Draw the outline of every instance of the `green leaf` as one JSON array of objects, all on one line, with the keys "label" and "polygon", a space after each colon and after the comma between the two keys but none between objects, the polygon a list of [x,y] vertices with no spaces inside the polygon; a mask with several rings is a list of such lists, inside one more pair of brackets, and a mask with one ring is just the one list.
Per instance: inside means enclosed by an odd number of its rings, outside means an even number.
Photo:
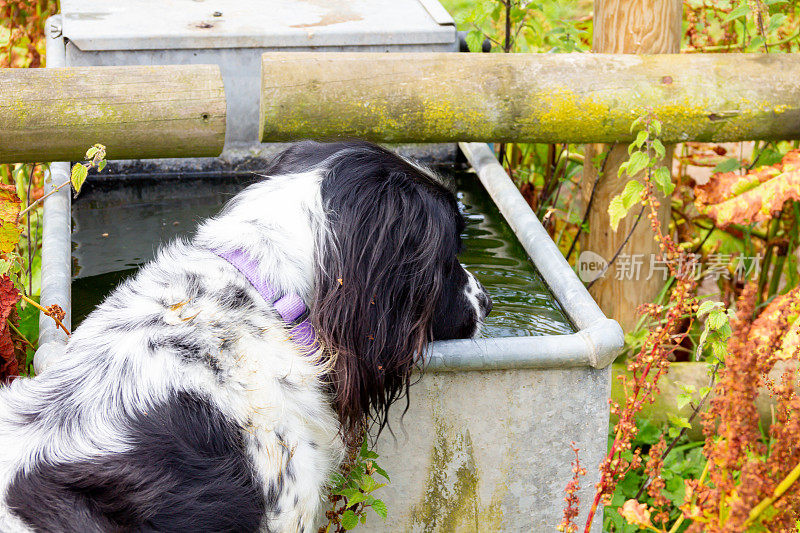
[{"label": "green leaf", "polygon": [[391,480],[387,472],[382,468],[377,465],[377,464],[373,463],[373,467],[377,473],[383,477],[388,481],[392,481]]},{"label": "green leaf", "polygon": [[631,123],[630,130],[631,133],[640,126],[643,122],[645,118],[644,116],[641,116],[637,118]]},{"label": "green leaf", "polygon": [[697,313],[697,317],[701,318],[713,310],[720,307],[721,303],[715,301],[707,300],[702,302],[699,307]]},{"label": "green leaf", "polygon": [[635,205],[642,201],[642,192],[645,186],[636,180],[630,180],[622,191],[622,200],[626,208],[629,209]]},{"label": "green leaf", "polygon": [[388,514],[386,504],[381,500],[376,499],[373,503],[371,507],[381,518],[385,520]]},{"label": "green leaf", "polygon": [[373,478],[369,476],[364,476],[361,481],[360,486],[361,490],[367,493],[371,492],[377,488],[376,486],[377,484]]},{"label": "green leaf", "polygon": [[757,50],[763,46],[764,40],[762,36],[763,35],[756,35],[748,44],[747,49],[750,50]]},{"label": "green leaf", "polygon": [[678,409],[681,409],[691,402],[692,398],[691,394],[685,393],[677,394],[676,401]]},{"label": "green leaf", "polygon": [[659,167],[653,172],[652,179],[658,189],[666,196],[670,196],[674,190],[674,185],[672,181],[671,174],[667,167]]},{"label": "green leaf", "polygon": [[745,2],[730,12],[727,17],[723,19],[722,23],[724,24],[747,15],[750,11],[749,4]]},{"label": "green leaf", "polygon": [[708,319],[709,328],[713,330],[718,330],[728,323],[728,318],[727,313],[723,310],[718,310],[710,313]]},{"label": "green leaf", "polygon": [[88,170],[87,167],[80,163],[76,163],[72,168],[71,177],[71,183],[74,189],[76,194],[78,194],[88,174]]},{"label": "green leaf", "polygon": [[87,151],[85,155],[85,159],[88,160],[92,159],[94,155],[98,152],[99,152],[99,148],[96,146],[91,146]]},{"label": "green leaf", "polygon": [[769,166],[780,162],[784,154],[780,151],[769,148],[765,148],[760,150],[754,160],[753,169],[762,166]]},{"label": "green leaf", "polygon": [[662,129],[662,123],[658,120],[654,119],[651,123],[650,128],[651,132],[654,137],[660,137]]},{"label": "green leaf", "polygon": [[468,47],[471,52],[481,52],[484,39],[484,35],[482,31],[478,30],[473,30],[468,32],[465,38]]},{"label": "green leaf", "polygon": [[504,4],[501,2],[497,2],[494,8],[491,12],[491,15],[494,20],[499,20],[501,15],[503,12]]},{"label": "green leaf", "polygon": [[624,208],[622,197],[618,195],[611,200],[608,210],[610,218],[610,223],[612,230],[616,232],[620,220],[626,216],[629,210]]},{"label": "green leaf", "polygon": [[712,354],[716,361],[723,362],[725,361],[728,354],[727,347],[726,343],[713,343],[711,346],[712,350]]},{"label": "green leaf", "polygon": [[665,153],[665,148],[662,142],[658,139],[654,139],[651,144],[655,152],[658,159],[664,158]]},{"label": "green leaf", "polygon": [[769,25],[765,32],[770,33],[781,27],[785,21],[786,15],[782,13],[778,13],[771,16]]},{"label": "green leaf", "polygon": [[355,497],[355,495],[360,493],[359,491],[355,489],[346,488],[335,492],[333,493],[340,496],[342,496],[348,499],[348,502],[351,498]]},{"label": "green leaf", "polygon": [[[642,418],[637,421],[637,426],[639,426],[639,433],[635,440],[638,446],[640,444],[650,445],[654,444],[658,441],[661,434],[661,428],[646,419]],[[638,489],[638,485],[635,490],[636,492]]]},{"label": "green leaf", "polygon": [[98,163],[97,169],[99,173],[100,172],[106,167],[107,161],[104,159]]},{"label": "green leaf", "polygon": [[342,514],[341,521],[341,526],[346,530],[350,530],[354,528],[358,525],[358,517],[353,511],[348,509]]},{"label": "green leaf", "polygon": [[336,472],[331,475],[330,484],[332,487],[339,488],[343,486],[346,480],[342,474],[338,472]]},{"label": "green leaf", "polygon": [[689,424],[687,417],[683,417],[674,415],[669,415],[668,417],[670,422],[677,427],[686,428],[690,429],[692,424]]},{"label": "green leaf", "polygon": [[647,167],[650,162],[650,159],[645,152],[637,151],[632,154],[625,169],[626,174],[632,177],[636,176],[640,172]]},{"label": "green leaf", "polygon": [[641,201],[641,197],[643,189],[642,184],[635,180],[629,180],[621,194],[614,197],[609,206],[608,210],[611,220],[611,227],[615,232],[620,220],[625,217],[632,206]]},{"label": "green leaf", "polygon": [[731,172],[740,169],[742,165],[740,161],[736,158],[728,158],[716,165],[712,172],[715,173],[720,173]]},{"label": "green leaf", "polygon": [[638,133],[636,138],[633,144],[637,148],[641,148],[645,141],[647,140],[648,136],[648,132],[644,130],[640,130]]},{"label": "green leaf", "polygon": [[347,499],[347,505],[350,506],[360,503],[366,500],[367,499],[367,495],[362,492],[358,492],[353,495]]}]

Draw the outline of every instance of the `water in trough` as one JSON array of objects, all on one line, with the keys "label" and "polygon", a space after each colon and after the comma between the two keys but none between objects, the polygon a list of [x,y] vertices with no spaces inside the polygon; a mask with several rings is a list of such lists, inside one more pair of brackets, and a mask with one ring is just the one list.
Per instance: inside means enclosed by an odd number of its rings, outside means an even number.
[{"label": "water in trough", "polygon": [[[138,266],[151,259],[159,246],[179,236],[190,236],[199,221],[216,213],[224,202],[254,179],[246,176],[188,178],[147,176],[97,177],[89,181],[73,205],[73,271],[72,294],[73,326],[77,325],[117,284],[135,271]],[[487,319],[482,335],[494,337],[574,333],[574,329],[527,256],[525,251],[474,174],[467,172],[454,172],[458,197],[468,224],[463,236],[465,248],[460,260],[489,291],[494,301],[493,311]]]}]

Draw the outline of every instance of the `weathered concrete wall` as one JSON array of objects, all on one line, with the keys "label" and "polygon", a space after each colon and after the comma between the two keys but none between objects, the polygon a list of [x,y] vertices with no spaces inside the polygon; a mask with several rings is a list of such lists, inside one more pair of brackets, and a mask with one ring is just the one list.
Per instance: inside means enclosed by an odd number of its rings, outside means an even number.
[{"label": "weathered concrete wall", "polygon": [[[565,488],[572,475],[572,440],[580,449],[580,458],[588,473],[581,481],[581,517],[585,518],[598,477],[597,466],[605,453],[608,424],[608,399],[610,392],[610,367],[600,370],[588,368],[476,372],[428,373],[411,390],[411,406],[402,420],[402,405],[396,406],[390,421],[394,437],[387,431],[378,439],[379,462],[392,477],[392,482],[375,494],[386,502],[390,515],[384,524],[372,515],[364,528],[369,531],[460,532],[522,531],[554,531],[562,516]],[[594,527],[600,531],[601,512]]]}]

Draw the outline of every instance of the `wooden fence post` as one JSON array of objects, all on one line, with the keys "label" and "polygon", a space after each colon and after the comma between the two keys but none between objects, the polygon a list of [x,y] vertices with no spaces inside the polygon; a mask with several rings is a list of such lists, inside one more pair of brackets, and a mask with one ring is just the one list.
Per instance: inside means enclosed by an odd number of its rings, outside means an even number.
[{"label": "wooden fence post", "polygon": [[[678,53],[680,44],[682,12],[682,0],[653,0],[645,3],[640,0],[594,0],[594,15],[593,51],[603,53],[634,54]],[[610,266],[604,277],[595,281],[590,291],[606,315],[617,320],[626,332],[633,329],[637,320],[636,307],[641,304],[652,301],[664,285],[663,276],[657,271],[651,272],[651,258],[657,258],[658,246],[654,239],[647,217],[643,216],[614,264]],[[587,145],[582,185],[584,205],[588,205],[593,188],[594,195],[588,220],[589,232],[582,235],[580,250],[593,252],[610,261],[628,235],[636,220],[639,208],[634,207],[615,232],[611,229],[608,208],[611,199],[622,191],[629,176],[618,177],[619,165],[627,160],[627,141],[616,145],[594,144]],[[662,228],[666,229],[669,220],[670,206],[668,201],[662,201],[659,213]],[[598,154],[603,154],[609,150],[601,177],[597,180],[598,169],[592,163]],[[672,147],[668,146],[664,162],[669,167],[672,157]]]}]

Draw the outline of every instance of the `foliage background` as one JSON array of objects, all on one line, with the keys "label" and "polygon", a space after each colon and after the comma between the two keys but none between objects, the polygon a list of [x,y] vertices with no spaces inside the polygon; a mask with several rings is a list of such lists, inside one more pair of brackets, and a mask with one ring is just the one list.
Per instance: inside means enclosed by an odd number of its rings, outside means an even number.
[{"label": "foliage background", "polygon": [[[645,393],[631,402],[630,395],[615,408],[618,422],[610,429],[609,454],[619,462],[599,494],[606,503],[604,525],[608,531],[745,531],[798,531],[800,444],[796,366],[800,334],[800,299],[798,265],[800,214],[800,160],[797,141],[755,142],[721,144],[684,143],[676,148],[673,167],[666,170],[670,182],[671,224],[663,242],[675,256],[693,252],[704,269],[713,268],[720,276],[695,279],[675,271],[658,300],[643,310],[639,328],[627,334],[627,351],[619,361],[638,373],[626,384]],[[0,269],[0,377],[6,379],[29,372],[38,326],[41,213],[36,201],[43,195],[44,165],[0,165]],[[441,0],[457,20],[473,52],[489,46],[492,53],[550,53],[589,51],[593,28],[591,0]],[[796,53],[800,48],[800,2],[781,0],[684,0],[681,53]],[[497,154],[566,257],[574,262],[580,251],[577,234],[588,231],[578,189],[582,166],[600,161],[584,161],[582,145],[511,144],[497,145]],[[59,9],[52,0],[0,0],[0,68],[36,68],[44,66],[44,20]],[[671,362],[704,360],[711,370],[708,387],[697,390],[687,386],[676,402],[693,408],[690,416],[673,415],[667,425],[636,417],[635,404],[650,401]],[[773,416],[763,422],[752,403],[759,389],[773,396]],[[760,256],[760,266],[743,279],[735,275],[739,259]],[[648,206],[647,183],[640,184],[620,216],[636,205]],[[686,426],[701,419],[705,422],[705,440],[690,441]],[[365,491],[342,480],[343,498]],[[656,133],[646,145],[635,147],[650,159]],[[568,498],[564,529],[577,528],[570,520]],[[347,507],[332,522],[340,528]],[[658,363],[643,367],[644,356]],[[361,462],[372,461],[362,449]],[[24,217],[17,215],[34,204]],[[651,176],[664,172],[654,167]]]}]

